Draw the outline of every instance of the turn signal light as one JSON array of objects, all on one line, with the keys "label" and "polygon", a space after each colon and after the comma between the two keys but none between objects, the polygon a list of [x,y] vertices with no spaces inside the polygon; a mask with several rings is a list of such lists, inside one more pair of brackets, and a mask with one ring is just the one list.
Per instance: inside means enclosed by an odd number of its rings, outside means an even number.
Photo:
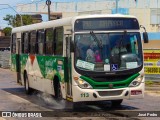
[{"label": "turn signal light", "polygon": [[79,78],[80,77],[74,76],[74,80],[78,80]]}]

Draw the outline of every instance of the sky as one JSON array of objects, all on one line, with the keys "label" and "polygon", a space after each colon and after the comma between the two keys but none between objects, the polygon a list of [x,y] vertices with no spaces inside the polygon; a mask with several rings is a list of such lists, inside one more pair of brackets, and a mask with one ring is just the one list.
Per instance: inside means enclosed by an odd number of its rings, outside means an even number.
[{"label": "sky", "polygon": [[[44,0],[0,0],[0,29],[4,29],[3,28],[8,26],[8,22],[3,20],[4,17],[8,14],[14,15],[18,13],[14,12],[16,11],[16,5],[19,4],[26,4],[31,3],[37,1],[46,1]],[[3,4],[9,4],[7,5],[1,5]],[[22,14],[24,13],[20,13],[18,14]],[[10,6],[12,7],[9,7]]]},{"label": "sky", "polygon": [[[8,22],[3,20],[4,17],[8,14],[14,15],[16,14],[15,10],[16,12],[16,5],[19,4],[26,4],[34,2],[44,2],[47,0],[0,0],[0,29],[4,29],[3,28],[8,26]],[[77,2],[81,1],[82,2],[87,1],[85,0],[50,0],[53,2]],[[43,21],[47,21],[47,15],[42,15],[42,17]],[[86,0],[89,1],[95,1],[93,0]],[[1,5],[3,4],[9,4],[7,5]],[[97,1],[101,1],[99,0],[94,0]],[[22,14],[24,13],[20,13],[18,14]],[[9,7],[10,6],[12,7]]]}]

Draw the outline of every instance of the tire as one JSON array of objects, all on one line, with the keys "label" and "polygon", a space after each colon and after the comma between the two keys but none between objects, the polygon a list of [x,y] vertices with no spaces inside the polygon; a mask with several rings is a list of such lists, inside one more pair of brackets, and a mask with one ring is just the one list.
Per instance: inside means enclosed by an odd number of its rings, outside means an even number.
[{"label": "tire", "polygon": [[57,80],[55,83],[54,87],[55,93],[55,98],[58,100],[62,100],[63,99],[61,89],[60,82]]},{"label": "tire", "polygon": [[29,87],[29,82],[28,77],[26,72],[25,76],[24,81],[25,79],[24,83],[25,81],[24,85],[25,83],[25,93],[29,95],[30,94],[31,94],[33,90],[31,90],[33,89]]},{"label": "tire", "polygon": [[121,100],[112,100],[111,103],[112,101],[112,106],[116,106],[114,107],[119,106],[120,106],[123,101],[123,99],[119,99]]}]

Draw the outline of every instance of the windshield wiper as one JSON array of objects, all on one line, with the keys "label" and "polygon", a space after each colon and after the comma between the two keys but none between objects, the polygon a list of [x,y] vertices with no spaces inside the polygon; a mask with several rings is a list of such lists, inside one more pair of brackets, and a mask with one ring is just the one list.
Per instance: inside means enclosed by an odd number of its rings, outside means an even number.
[{"label": "windshield wiper", "polygon": [[93,31],[90,32],[90,33],[94,40],[98,45],[98,47],[102,49],[103,48],[102,43],[102,41],[98,39]]},{"label": "windshield wiper", "polygon": [[90,31],[90,33],[96,43],[97,43],[100,50],[101,57],[103,60],[103,54],[102,50],[103,48],[102,41],[96,37],[95,33],[92,31]]}]

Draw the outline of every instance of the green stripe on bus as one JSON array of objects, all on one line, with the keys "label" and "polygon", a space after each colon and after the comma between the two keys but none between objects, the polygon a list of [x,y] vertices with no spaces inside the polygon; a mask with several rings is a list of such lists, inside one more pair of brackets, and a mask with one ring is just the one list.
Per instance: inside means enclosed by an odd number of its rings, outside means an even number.
[{"label": "green stripe on bus", "polygon": [[113,86],[113,88],[123,88],[128,87],[131,82],[140,75],[139,74],[138,72],[137,74],[135,74],[126,79],[119,81],[118,80],[115,82],[97,82],[92,79],[85,76],[81,76],[80,78],[86,81],[95,89],[109,89],[109,84],[112,84]]},{"label": "green stripe on bus", "polygon": [[11,54],[11,69],[12,71],[16,71],[17,73],[17,54]]},{"label": "green stripe on bus", "polygon": [[25,73],[24,72],[28,58],[28,54],[21,54],[20,57],[21,69],[21,73]]}]

